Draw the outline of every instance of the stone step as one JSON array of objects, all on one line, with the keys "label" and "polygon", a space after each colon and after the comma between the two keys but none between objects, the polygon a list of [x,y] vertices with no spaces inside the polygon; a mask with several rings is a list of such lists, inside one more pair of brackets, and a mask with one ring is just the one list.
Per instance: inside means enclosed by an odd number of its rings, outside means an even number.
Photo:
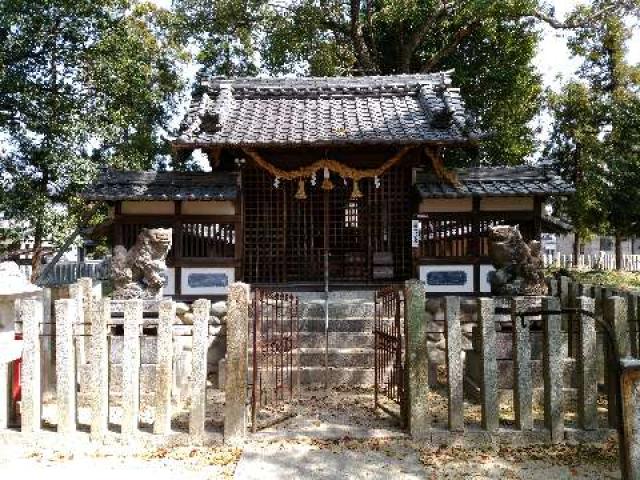
[{"label": "stone step", "polygon": [[[329,332],[347,332],[362,333],[373,332],[374,320],[373,316],[368,318],[364,317],[353,317],[342,319],[329,318]],[[324,332],[325,328],[325,322],[324,318],[310,319],[300,319],[299,328],[300,332]]]},{"label": "stone step", "polygon": [[[374,336],[372,332],[330,332],[328,336],[329,348],[373,348],[374,344]],[[324,332],[300,332],[299,345],[303,348],[324,348],[325,344],[325,337]]]},{"label": "stone step", "polygon": [[[375,309],[374,302],[360,299],[354,299],[352,300],[344,300],[329,303],[329,317],[332,319],[341,319],[358,317],[363,318],[369,317],[373,318]],[[324,319],[325,315],[325,304],[324,300],[312,300],[300,303],[299,312],[301,319]]]},{"label": "stone step", "polygon": [[[328,369],[329,384],[334,385],[372,385],[374,382],[374,368],[357,368],[349,367],[331,368]],[[300,370],[300,379],[301,383],[306,385],[311,384],[323,384],[325,381],[325,371],[324,367],[318,366],[316,367],[302,367]]]},{"label": "stone step", "polygon": [[[331,367],[343,367],[374,368],[374,350],[371,348],[330,348],[328,351],[328,365]],[[325,360],[325,348],[300,348],[300,363],[302,367],[315,367],[324,366]]]}]

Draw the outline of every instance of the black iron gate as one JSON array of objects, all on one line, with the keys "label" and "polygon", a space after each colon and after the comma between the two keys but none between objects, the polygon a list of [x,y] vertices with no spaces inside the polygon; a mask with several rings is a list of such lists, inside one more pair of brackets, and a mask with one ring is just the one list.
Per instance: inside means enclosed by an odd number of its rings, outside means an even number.
[{"label": "black iron gate", "polygon": [[[401,289],[394,287],[387,287],[375,292],[375,322],[374,326],[375,384],[374,395],[375,407],[397,417],[404,426],[404,330],[403,314],[404,310],[404,300]],[[390,408],[387,401],[383,403],[382,399],[388,399],[399,406],[399,410]]]},{"label": "black iron gate", "polygon": [[299,392],[299,321],[298,298],[293,294],[262,289],[255,289],[252,306],[253,321],[250,336],[252,344],[252,373],[251,377],[252,395],[252,431],[272,425],[293,415],[293,403]]}]

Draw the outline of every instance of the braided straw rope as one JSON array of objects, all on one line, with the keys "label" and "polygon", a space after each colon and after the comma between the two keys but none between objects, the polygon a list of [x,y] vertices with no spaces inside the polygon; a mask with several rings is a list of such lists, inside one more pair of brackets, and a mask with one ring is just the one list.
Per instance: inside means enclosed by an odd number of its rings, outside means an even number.
[{"label": "braided straw rope", "polygon": [[378,168],[358,170],[347,166],[337,161],[329,159],[319,160],[308,166],[306,166],[290,171],[283,170],[270,163],[260,156],[256,151],[250,150],[245,150],[245,153],[251,157],[256,163],[259,166],[270,173],[275,177],[287,180],[293,180],[312,176],[313,174],[322,169],[326,168],[340,175],[344,178],[348,178],[357,181],[364,178],[370,178],[380,176],[399,162],[411,149],[411,147],[404,147],[395,155]]}]

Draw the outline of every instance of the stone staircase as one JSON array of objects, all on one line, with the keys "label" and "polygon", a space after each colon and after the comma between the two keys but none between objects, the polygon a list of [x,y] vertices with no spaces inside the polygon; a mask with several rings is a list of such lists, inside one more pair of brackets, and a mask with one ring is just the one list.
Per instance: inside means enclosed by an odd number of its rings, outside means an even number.
[{"label": "stone staircase", "polygon": [[[373,347],[374,303],[374,291],[338,291],[329,293],[329,326],[328,345],[329,381],[331,385],[372,385],[374,380],[374,351]],[[300,307],[300,372],[302,384],[323,384],[325,380],[325,311],[324,293],[320,292],[298,292]]]}]

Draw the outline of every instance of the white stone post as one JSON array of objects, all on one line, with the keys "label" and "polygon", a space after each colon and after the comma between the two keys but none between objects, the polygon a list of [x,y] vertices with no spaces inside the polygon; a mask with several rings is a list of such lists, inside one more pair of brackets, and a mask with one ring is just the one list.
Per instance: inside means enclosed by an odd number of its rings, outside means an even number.
[{"label": "white stone post", "polygon": [[83,287],[78,283],[69,285],[69,299],[76,301],[76,318],[73,323],[78,324],[78,332],[82,335],[77,335],[74,339],[76,346],[76,359],[78,372],[80,372],[83,367],[86,363],[85,348],[85,341],[86,337],[83,336],[84,332],[84,300]]},{"label": "white stone post", "polygon": [[42,304],[40,299],[21,299],[20,304],[20,315],[23,327],[23,336],[24,340],[21,373],[21,429],[23,433],[38,433],[41,429],[41,392],[40,369],[40,325],[42,321]]},{"label": "white stone post", "polygon": [[139,388],[140,366],[140,333],[143,317],[143,300],[129,300],[124,302],[124,331],[122,365],[122,419],[121,430],[124,436],[132,436],[137,433],[139,422]]},{"label": "white stone post", "polygon": [[155,434],[162,435],[166,435],[170,433],[171,429],[171,398],[173,354],[173,339],[172,328],[175,318],[175,303],[170,300],[164,300],[160,303],[159,310],[159,317],[157,335],[157,352],[156,385],[155,414],[153,429]]},{"label": "white stone post", "polygon": [[207,366],[208,334],[208,326],[211,304],[209,300],[203,299],[198,299],[193,304],[194,321],[193,321],[192,354],[191,391],[191,399],[189,425],[189,433],[194,443],[202,443],[204,439],[206,412],[206,388]]},{"label": "white stone post", "polygon": [[[85,335],[90,335],[91,331],[93,310],[92,306],[94,295],[93,278],[83,277],[78,280],[78,283],[82,297],[82,309],[80,313],[81,314],[79,319],[82,325],[78,331]],[[89,358],[89,352],[90,342],[85,340],[84,345],[84,351],[83,353],[85,360]],[[86,336],[87,340],[90,337]]]},{"label": "white stone post", "polygon": [[55,301],[56,327],[56,374],[58,421],[58,433],[71,433],[76,431],[76,374],[73,330],[77,314],[77,301],[72,299],[64,299]]}]

